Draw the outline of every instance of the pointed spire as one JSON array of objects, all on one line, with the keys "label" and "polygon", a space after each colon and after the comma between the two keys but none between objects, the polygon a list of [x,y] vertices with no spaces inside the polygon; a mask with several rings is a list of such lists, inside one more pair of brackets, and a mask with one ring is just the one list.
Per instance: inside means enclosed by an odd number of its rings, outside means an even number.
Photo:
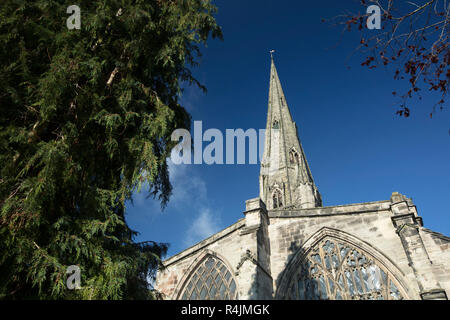
[{"label": "pointed spire", "polygon": [[321,197],[314,183],[304,152],[297,134],[297,129],[296,125],[293,121],[278,75],[273,56],[273,50],[271,50],[271,65],[268,110],[265,141],[263,157],[261,165],[260,180],[260,197],[266,204],[269,209],[288,208],[304,208],[321,206]]}]

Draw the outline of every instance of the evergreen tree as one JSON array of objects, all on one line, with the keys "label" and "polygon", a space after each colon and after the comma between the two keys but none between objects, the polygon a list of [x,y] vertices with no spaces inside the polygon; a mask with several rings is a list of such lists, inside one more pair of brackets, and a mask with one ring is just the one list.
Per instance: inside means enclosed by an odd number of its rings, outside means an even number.
[{"label": "evergreen tree", "polygon": [[[125,201],[146,182],[150,185],[150,194],[158,198],[164,207],[169,198],[171,191],[166,161],[174,144],[169,138],[175,128],[189,128],[190,116],[178,102],[181,82],[202,86],[193,76],[189,68],[196,66],[200,47],[212,36],[221,38],[221,31],[214,18],[216,9],[209,0],[78,0],[77,4],[81,10],[81,28],[69,30],[65,21],[70,17],[66,10],[74,1],[54,0],[2,0],[0,10],[0,297],[10,299],[144,299],[154,297],[146,280],[153,275],[167,246],[151,242],[135,243],[135,234],[125,222]],[[67,290],[67,267],[75,264],[81,268],[81,290]]]}]

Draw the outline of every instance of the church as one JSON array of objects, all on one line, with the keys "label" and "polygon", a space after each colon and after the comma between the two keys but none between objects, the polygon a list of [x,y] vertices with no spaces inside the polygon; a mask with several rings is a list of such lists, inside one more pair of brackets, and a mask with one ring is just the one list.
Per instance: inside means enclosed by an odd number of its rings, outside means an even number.
[{"label": "church", "polygon": [[450,293],[450,238],[424,227],[416,207],[410,198],[397,192],[387,195],[388,200],[323,207],[321,195],[315,183],[299,138],[296,124],[293,120],[272,57],[271,64],[268,109],[265,140],[259,180],[260,192],[259,197],[247,200],[243,216],[236,223],[164,261],[157,275],[156,288],[163,299],[202,300],[265,300],[278,299],[305,300],[436,300],[447,300]]}]

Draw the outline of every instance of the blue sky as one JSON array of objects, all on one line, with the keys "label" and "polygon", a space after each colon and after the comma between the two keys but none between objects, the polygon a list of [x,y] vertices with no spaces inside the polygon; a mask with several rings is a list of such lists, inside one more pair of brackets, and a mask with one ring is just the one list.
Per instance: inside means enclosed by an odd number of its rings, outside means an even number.
[{"label": "blue sky", "polygon": [[[392,72],[383,68],[371,70],[361,67],[362,56],[350,56],[360,41],[357,33],[342,33],[341,28],[320,22],[322,18],[331,18],[348,10],[366,11],[353,0],[306,1],[270,0],[221,0],[215,2],[219,9],[217,20],[223,29],[224,41],[213,40],[204,49],[200,67],[193,70],[195,75],[208,89],[207,95],[195,88],[188,88],[182,98],[182,103],[191,114],[193,119],[203,121],[203,129],[216,128],[225,133],[226,129],[265,128],[266,120],[270,64],[269,50],[275,49],[275,60],[279,76],[294,120],[299,128],[299,134],[314,178],[326,206],[383,200],[389,199],[392,192],[397,191],[412,198],[427,228],[450,236],[450,214],[447,202],[450,198],[450,114],[448,108],[438,112],[430,120],[429,114],[438,97],[425,94],[422,100],[410,100],[411,118],[401,118],[395,114],[398,101],[390,92],[406,89],[406,84],[392,79]],[[133,204],[127,203],[127,220],[131,228],[139,232],[138,241],[150,240],[170,243],[168,257],[243,218],[246,200],[258,196],[259,165],[202,165],[171,165],[170,170],[174,193],[167,207],[162,213],[158,201],[146,198],[146,193],[135,194]]]}]

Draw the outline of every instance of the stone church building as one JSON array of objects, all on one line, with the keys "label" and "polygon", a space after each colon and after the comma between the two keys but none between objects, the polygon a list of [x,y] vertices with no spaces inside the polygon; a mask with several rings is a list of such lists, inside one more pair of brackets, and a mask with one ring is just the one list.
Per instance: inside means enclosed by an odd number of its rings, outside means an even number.
[{"label": "stone church building", "polygon": [[266,135],[260,175],[260,194],[258,198],[247,200],[243,218],[227,228],[164,261],[164,268],[157,273],[156,288],[164,299],[307,299],[447,299],[450,293],[450,238],[425,228],[416,207],[410,198],[394,191],[388,200],[326,207],[322,207],[322,198],[315,184],[285,98],[273,59],[271,67]]}]

